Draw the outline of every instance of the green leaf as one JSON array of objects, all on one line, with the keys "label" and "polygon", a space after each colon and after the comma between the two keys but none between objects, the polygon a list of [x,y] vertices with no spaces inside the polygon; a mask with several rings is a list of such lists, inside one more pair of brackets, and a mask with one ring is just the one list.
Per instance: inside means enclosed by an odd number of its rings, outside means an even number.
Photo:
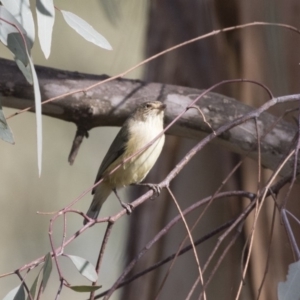
[{"label": "green leaf", "polygon": [[14,144],[13,134],[12,133],[6,121],[6,119],[3,113],[2,107],[0,101],[0,138],[5,141],[9,143]]},{"label": "green leaf", "polygon": [[95,270],[95,268],[90,262],[83,258],[77,256],[69,255],[65,255],[70,258],[77,269],[80,273],[82,275],[92,282],[96,282],[98,278],[98,276]]},{"label": "green leaf", "polygon": [[107,50],[112,50],[112,48],[108,41],[90,25],[85,21],[76,15],[72,13],[67,11],[61,10],[61,14],[62,13],[64,18],[68,25],[72,28],[80,35],[88,41],[94,43],[94,44]]},{"label": "green leaf", "polygon": [[[33,300],[35,297],[36,289],[37,287],[38,281],[41,273],[39,272],[30,289],[30,294]],[[30,300],[30,298],[28,294],[27,300]]]},{"label": "green leaf", "polygon": [[53,0],[37,0],[36,3],[36,9],[38,25],[38,34],[41,47],[46,59],[49,57],[51,49],[52,34],[55,15],[55,9],[53,4]]},{"label": "green leaf", "polygon": [[299,285],[300,279],[300,261],[295,262],[291,264],[290,263],[286,282],[280,282],[278,285],[278,300],[283,300],[300,299],[300,283]]},{"label": "green leaf", "polygon": [[48,253],[45,258],[45,262],[43,268],[43,272],[42,283],[43,291],[44,291],[48,282],[52,269],[52,258],[50,253]]},{"label": "green leaf", "polygon": [[77,292],[92,292],[97,290],[101,288],[103,286],[87,286],[83,285],[81,286],[69,286],[69,288]]},{"label": "green leaf", "polygon": [[23,284],[21,284],[9,292],[3,299],[4,300],[25,300],[25,294],[23,286]]},{"label": "green leaf", "polygon": [[31,49],[35,38],[35,30],[33,18],[32,13],[30,8],[30,4],[29,0],[5,0],[1,1],[4,6],[16,19],[22,26],[24,28],[29,39],[30,41],[29,46]]}]

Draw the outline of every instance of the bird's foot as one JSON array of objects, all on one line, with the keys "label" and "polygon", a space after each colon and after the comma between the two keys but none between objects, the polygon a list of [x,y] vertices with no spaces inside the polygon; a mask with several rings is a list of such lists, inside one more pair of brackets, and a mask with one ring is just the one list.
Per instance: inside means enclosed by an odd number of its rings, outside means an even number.
[{"label": "bird's foot", "polygon": [[125,209],[126,209],[127,216],[128,215],[130,215],[132,213],[133,209],[133,205],[131,203],[127,203],[120,201],[121,206]]},{"label": "bird's foot", "polygon": [[139,183],[135,185],[144,186],[148,187],[148,188],[153,190],[153,195],[151,196],[151,200],[153,200],[159,196],[161,192],[161,188],[158,184],[146,183]]},{"label": "bird's foot", "polygon": [[126,203],[122,201],[118,194],[116,189],[113,189],[114,192],[118,200],[123,208],[127,210],[126,211],[127,215],[130,215],[132,213],[133,209],[133,205],[130,203]]}]

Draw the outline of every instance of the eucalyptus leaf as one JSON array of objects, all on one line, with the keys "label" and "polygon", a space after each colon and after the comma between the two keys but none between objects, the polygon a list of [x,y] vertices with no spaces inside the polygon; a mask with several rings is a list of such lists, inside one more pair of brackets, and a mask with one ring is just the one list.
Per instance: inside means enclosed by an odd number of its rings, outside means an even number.
[{"label": "eucalyptus leaf", "polygon": [[31,58],[27,52],[28,55],[29,63],[32,75],[34,92],[35,100],[35,104],[36,124],[37,144],[37,152],[38,172],[39,176],[41,176],[42,162],[42,118],[41,99],[41,95],[37,75],[32,61]]},{"label": "eucalyptus leaf", "polygon": [[31,49],[35,38],[35,31],[34,22],[30,6],[30,4],[29,0],[3,0],[1,1],[4,6],[16,19],[22,26],[25,29],[27,37],[29,38],[29,46]]},{"label": "eucalyptus leaf", "polygon": [[30,51],[31,43],[28,38],[25,30],[22,26],[10,12],[4,7],[0,5],[0,17],[4,20],[0,20],[0,41],[15,55],[15,59],[18,66],[30,84],[34,83],[32,79],[31,69],[28,65],[29,63]]},{"label": "eucalyptus leaf", "polygon": [[300,261],[296,262],[291,264],[290,263],[287,278],[288,279],[284,282],[280,282],[278,285],[278,300],[293,300],[300,299]]},{"label": "eucalyptus leaf", "polygon": [[[12,53],[20,60],[22,61],[25,66],[28,64],[28,58],[27,51],[29,54],[30,46],[30,42],[28,38],[25,30],[21,24],[17,20],[4,6],[0,6],[0,18],[1,16],[0,25],[0,39],[3,44],[7,46]],[[25,50],[27,46],[28,51]]]},{"label": "eucalyptus leaf", "polygon": [[25,300],[25,293],[23,284],[22,283],[18,290],[14,298],[12,299],[15,300]]},{"label": "eucalyptus leaf", "polygon": [[23,286],[23,284],[20,285],[10,291],[2,300],[25,300],[25,294]]},{"label": "eucalyptus leaf", "polygon": [[103,286],[87,286],[83,285],[81,286],[69,286],[69,288],[77,292],[92,292],[97,290],[101,288]]},{"label": "eucalyptus leaf", "polygon": [[22,62],[22,61],[16,58],[15,57],[15,61],[17,65],[21,71],[28,82],[29,84],[33,85],[33,80],[31,68],[29,64],[26,67]]},{"label": "eucalyptus leaf", "polygon": [[43,290],[45,290],[47,284],[50,276],[51,275],[52,267],[52,258],[50,253],[48,253],[45,258],[45,262],[43,267],[43,271],[42,284]]},{"label": "eucalyptus leaf", "polygon": [[[39,272],[30,289],[30,294],[33,300],[35,297],[37,286],[39,279],[41,273]],[[27,300],[30,300],[29,294],[27,297]]]},{"label": "eucalyptus leaf", "polygon": [[6,121],[6,119],[3,113],[2,107],[0,102],[0,138],[5,141],[9,143],[14,144],[14,140],[13,135]]},{"label": "eucalyptus leaf", "polygon": [[52,34],[54,21],[55,19],[55,10],[53,2],[53,0],[37,0],[36,3],[36,9],[38,25],[38,34],[41,47],[46,59],[49,57],[51,49]]},{"label": "eucalyptus leaf", "polygon": [[88,41],[94,43],[94,44],[107,50],[112,50],[112,48],[108,41],[89,24],[85,21],[76,15],[72,13],[67,11],[61,10],[61,14],[62,13],[64,18],[68,25],[72,28],[80,35]]},{"label": "eucalyptus leaf", "polygon": [[96,274],[95,268],[90,262],[83,258],[77,256],[69,255],[65,255],[70,258],[77,269],[80,273],[82,275],[88,279],[89,280],[93,282],[97,281],[98,277],[97,272]]},{"label": "eucalyptus leaf", "polygon": [[[26,32],[22,26],[8,10],[4,7],[0,5],[0,17],[7,21],[0,20],[0,40],[15,54],[15,58],[20,69],[24,74],[27,80],[33,84],[35,100],[36,123],[37,137],[37,150],[38,170],[39,176],[41,175],[42,155],[42,124],[41,101],[41,97],[38,79],[36,73],[30,54],[30,49],[28,46],[28,39],[26,36]],[[10,24],[14,24],[18,27],[16,28]]]}]

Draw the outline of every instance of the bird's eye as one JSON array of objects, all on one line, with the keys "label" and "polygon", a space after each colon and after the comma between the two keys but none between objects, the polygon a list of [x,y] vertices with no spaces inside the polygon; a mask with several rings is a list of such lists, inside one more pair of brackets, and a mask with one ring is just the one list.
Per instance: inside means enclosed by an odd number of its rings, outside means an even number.
[{"label": "bird's eye", "polygon": [[153,106],[152,105],[148,103],[144,106],[149,109]]}]

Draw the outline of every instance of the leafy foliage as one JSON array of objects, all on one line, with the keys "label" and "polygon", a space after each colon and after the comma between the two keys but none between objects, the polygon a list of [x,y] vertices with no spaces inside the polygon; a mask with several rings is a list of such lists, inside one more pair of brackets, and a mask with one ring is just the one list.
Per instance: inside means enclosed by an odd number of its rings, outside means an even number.
[{"label": "leafy foliage", "polygon": [[[35,100],[35,105],[37,136],[37,150],[38,172],[41,176],[42,160],[42,126],[41,97],[38,79],[32,59],[31,54],[31,49],[35,40],[35,26],[32,15],[32,11],[29,0],[5,0],[0,2],[0,40],[13,54],[17,65],[28,82],[33,85]],[[53,25],[55,20],[55,8],[52,0],[37,0],[36,7],[38,34],[41,48],[46,58],[50,57]],[[111,50],[112,48],[108,41],[91,26],[85,21],[71,12],[62,11],[63,16],[68,24],[85,39],[107,50]],[[7,129],[0,126],[0,137],[6,141],[11,142],[13,136],[8,136]],[[2,119],[0,114],[0,121]]]}]

